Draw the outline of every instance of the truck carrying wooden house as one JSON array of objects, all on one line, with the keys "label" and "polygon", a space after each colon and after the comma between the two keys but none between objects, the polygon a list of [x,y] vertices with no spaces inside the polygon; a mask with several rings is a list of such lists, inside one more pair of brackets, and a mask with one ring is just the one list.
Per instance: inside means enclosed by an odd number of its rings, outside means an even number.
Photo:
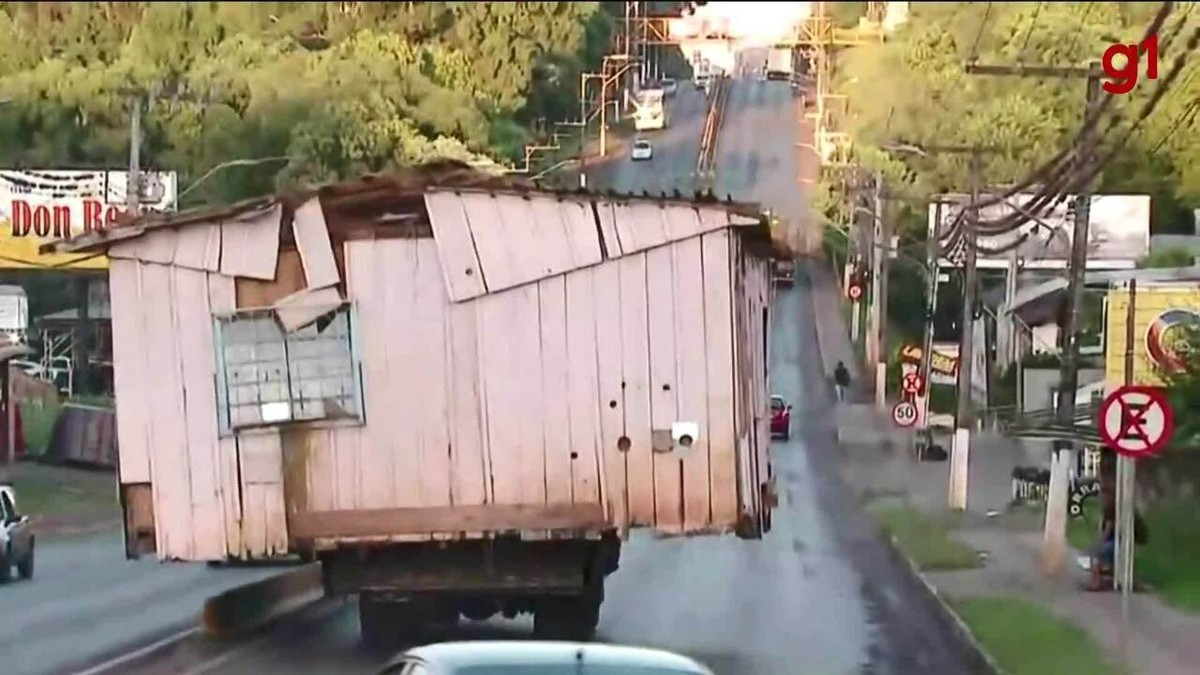
[{"label": "truck carrying wooden house", "polygon": [[594,630],[606,576],[616,569],[620,546],[629,528],[648,527],[666,534],[735,533],[757,539],[769,527],[772,502],[767,372],[772,284],[770,231],[753,204],[541,191],[523,183],[483,176],[460,163],[442,162],[399,173],[374,176],[217,209],[145,216],[131,223],[48,245],[44,250],[106,253],[109,257],[120,476],[128,555],[187,561],[267,558],[296,553],[322,561],[330,593],[357,593],[366,638],[424,621],[533,612],[538,633],[574,636]]}]

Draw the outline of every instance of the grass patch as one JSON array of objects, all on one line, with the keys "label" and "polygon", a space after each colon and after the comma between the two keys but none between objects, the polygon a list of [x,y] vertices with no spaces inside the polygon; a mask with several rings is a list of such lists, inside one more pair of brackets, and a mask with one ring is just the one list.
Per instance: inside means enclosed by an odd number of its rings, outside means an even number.
[{"label": "grass patch", "polygon": [[1088,633],[1078,626],[1026,601],[1008,598],[983,597],[955,601],[951,603],[979,641],[1004,671],[1017,675],[1059,675],[1063,673],[1087,673],[1091,675],[1115,674],[1122,672],[1108,660]]},{"label": "grass patch", "polygon": [[887,534],[895,537],[904,551],[910,556],[921,571],[957,570],[974,568],[980,565],[979,554],[969,546],[953,537],[954,518],[949,515],[931,515],[925,514],[907,505],[877,505],[868,507],[868,512]]},{"label": "grass patch", "polygon": [[62,526],[69,527],[119,520],[120,511],[116,493],[116,475],[109,471],[96,471],[23,462],[14,466],[11,478],[17,494],[18,507],[21,512],[33,516],[40,522],[52,527]]},{"label": "grass patch", "polygon": [[[1188,612],[1200,613],[1200,568],[1194,563],[1200,556],[1200,498],[1188,498],[1152,502],[1142,513],[1149,535],[1148,543],[1137,547],[1134,566],[1137,579],[1148,586],[1168,604]],[[1068,526],[1068,539],[1073,548],[1086,551],[1096,543],[1101,515],[1100,504],[1095,498],[1085,504],[1083,517],[1071,520]]]}]

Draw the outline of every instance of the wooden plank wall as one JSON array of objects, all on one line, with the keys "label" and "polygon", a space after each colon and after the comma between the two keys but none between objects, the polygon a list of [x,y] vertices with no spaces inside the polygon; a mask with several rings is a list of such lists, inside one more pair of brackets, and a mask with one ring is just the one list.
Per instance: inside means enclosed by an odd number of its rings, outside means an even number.
[{"label": "wooden plank wall", "polygon": [[[649,526],[668,534],[727,531],[759,507],[758,484],[766,480],[767,398],[761,311],[770,304],[767,264],[744,254],[731,230],[703,223],[693,236],[463,302],[451,302],[434,239],[384,239],[346,242],[341,252],[348,295],[356,303],[366,422],[362,427],[251,432],[218,438],[212,315],[248,306],[266,307],[306,283],[296,251],[279,251],[272,280],[235,279],[210,271],[114,256],[111,269],[116,374],[121,397],[117,420],[122,483],[152,482],[159,557],[192,560],[266,557],[287,551],[289,512],[448,505],[601,503],[616,527]],[[702,431],[692,449],[669,448],[672,423],[695,422]]]},{"label": "wooden plank wall", "polygon": [[[448,296],[436,242],[431,239],[354,241],[345,244],[348,293],[356,302],[364,371],[365,427],[332,430],[307,445],[303,509],[314,510],[446,505],[604,503],[614,525],[649,526],[673,534],[731,529],[737,523],[740,490],[734,409],[732,242],[729,230],[720,230],[455,304]],[[703,431],[691,450],[653,451],[654,438],[670,443],[671,424],[677,421],[697,422]]]}]

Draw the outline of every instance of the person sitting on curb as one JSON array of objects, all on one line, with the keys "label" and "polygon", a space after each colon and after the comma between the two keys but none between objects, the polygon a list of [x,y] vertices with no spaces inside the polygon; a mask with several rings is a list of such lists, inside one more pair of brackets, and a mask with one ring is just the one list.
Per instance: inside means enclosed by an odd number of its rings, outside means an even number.
[{"label": "person sitting on curb", "polygon": [[850,374],[843,362],[839,361],[836,366],[834,372],[834,378],[836,397],[838,402],[844,402],[846,398],[846,392],[851,383],[851,379]]},{"label": "person sitting on curb", "polygon": [[[1101,493],[1103,504],[1103,516],[1100,528],[1099,540],[1092,552],[1090,570],[1090,580],[1085,590],[1095,592],[1112,590],[1113,586],[1112,578],[1115,562],[1116,501],[1114,491],[1110,488],[1104,488]],[[1133,537],[1135,545],[1144,544],[1147,538],[1147,529],[1140,515],[1135,508],[1134,517]]]}]

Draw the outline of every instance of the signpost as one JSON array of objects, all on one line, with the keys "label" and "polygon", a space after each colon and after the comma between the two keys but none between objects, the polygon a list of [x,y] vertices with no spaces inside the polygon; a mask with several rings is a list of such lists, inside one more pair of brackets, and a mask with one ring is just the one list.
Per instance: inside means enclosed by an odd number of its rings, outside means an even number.
[{"label": "signpost", "polygon": [[907,396],[918,396],[922,394],[924,390],[924,382],[919,372],[911,372],[904,375],[901,382],[901,392]]},{"label": "signpost", "polygon": [[1103,440],[1108,447],[1125,457],[1134,459],[1154,455],[1162,451],[1170,440],[1174,425],[1173,414],[1165,395],[1160,389],[1142,386],[1125,385],[1110,393],[1103,402],[1099,414],[1099,431]]},{"label": "signpost", "polygon": [[918,414],[916,406],[912,403],[908,401],[900,401],[892,408],[892,419],[897,426],[904,428],[912,427],[916,423]]}]

